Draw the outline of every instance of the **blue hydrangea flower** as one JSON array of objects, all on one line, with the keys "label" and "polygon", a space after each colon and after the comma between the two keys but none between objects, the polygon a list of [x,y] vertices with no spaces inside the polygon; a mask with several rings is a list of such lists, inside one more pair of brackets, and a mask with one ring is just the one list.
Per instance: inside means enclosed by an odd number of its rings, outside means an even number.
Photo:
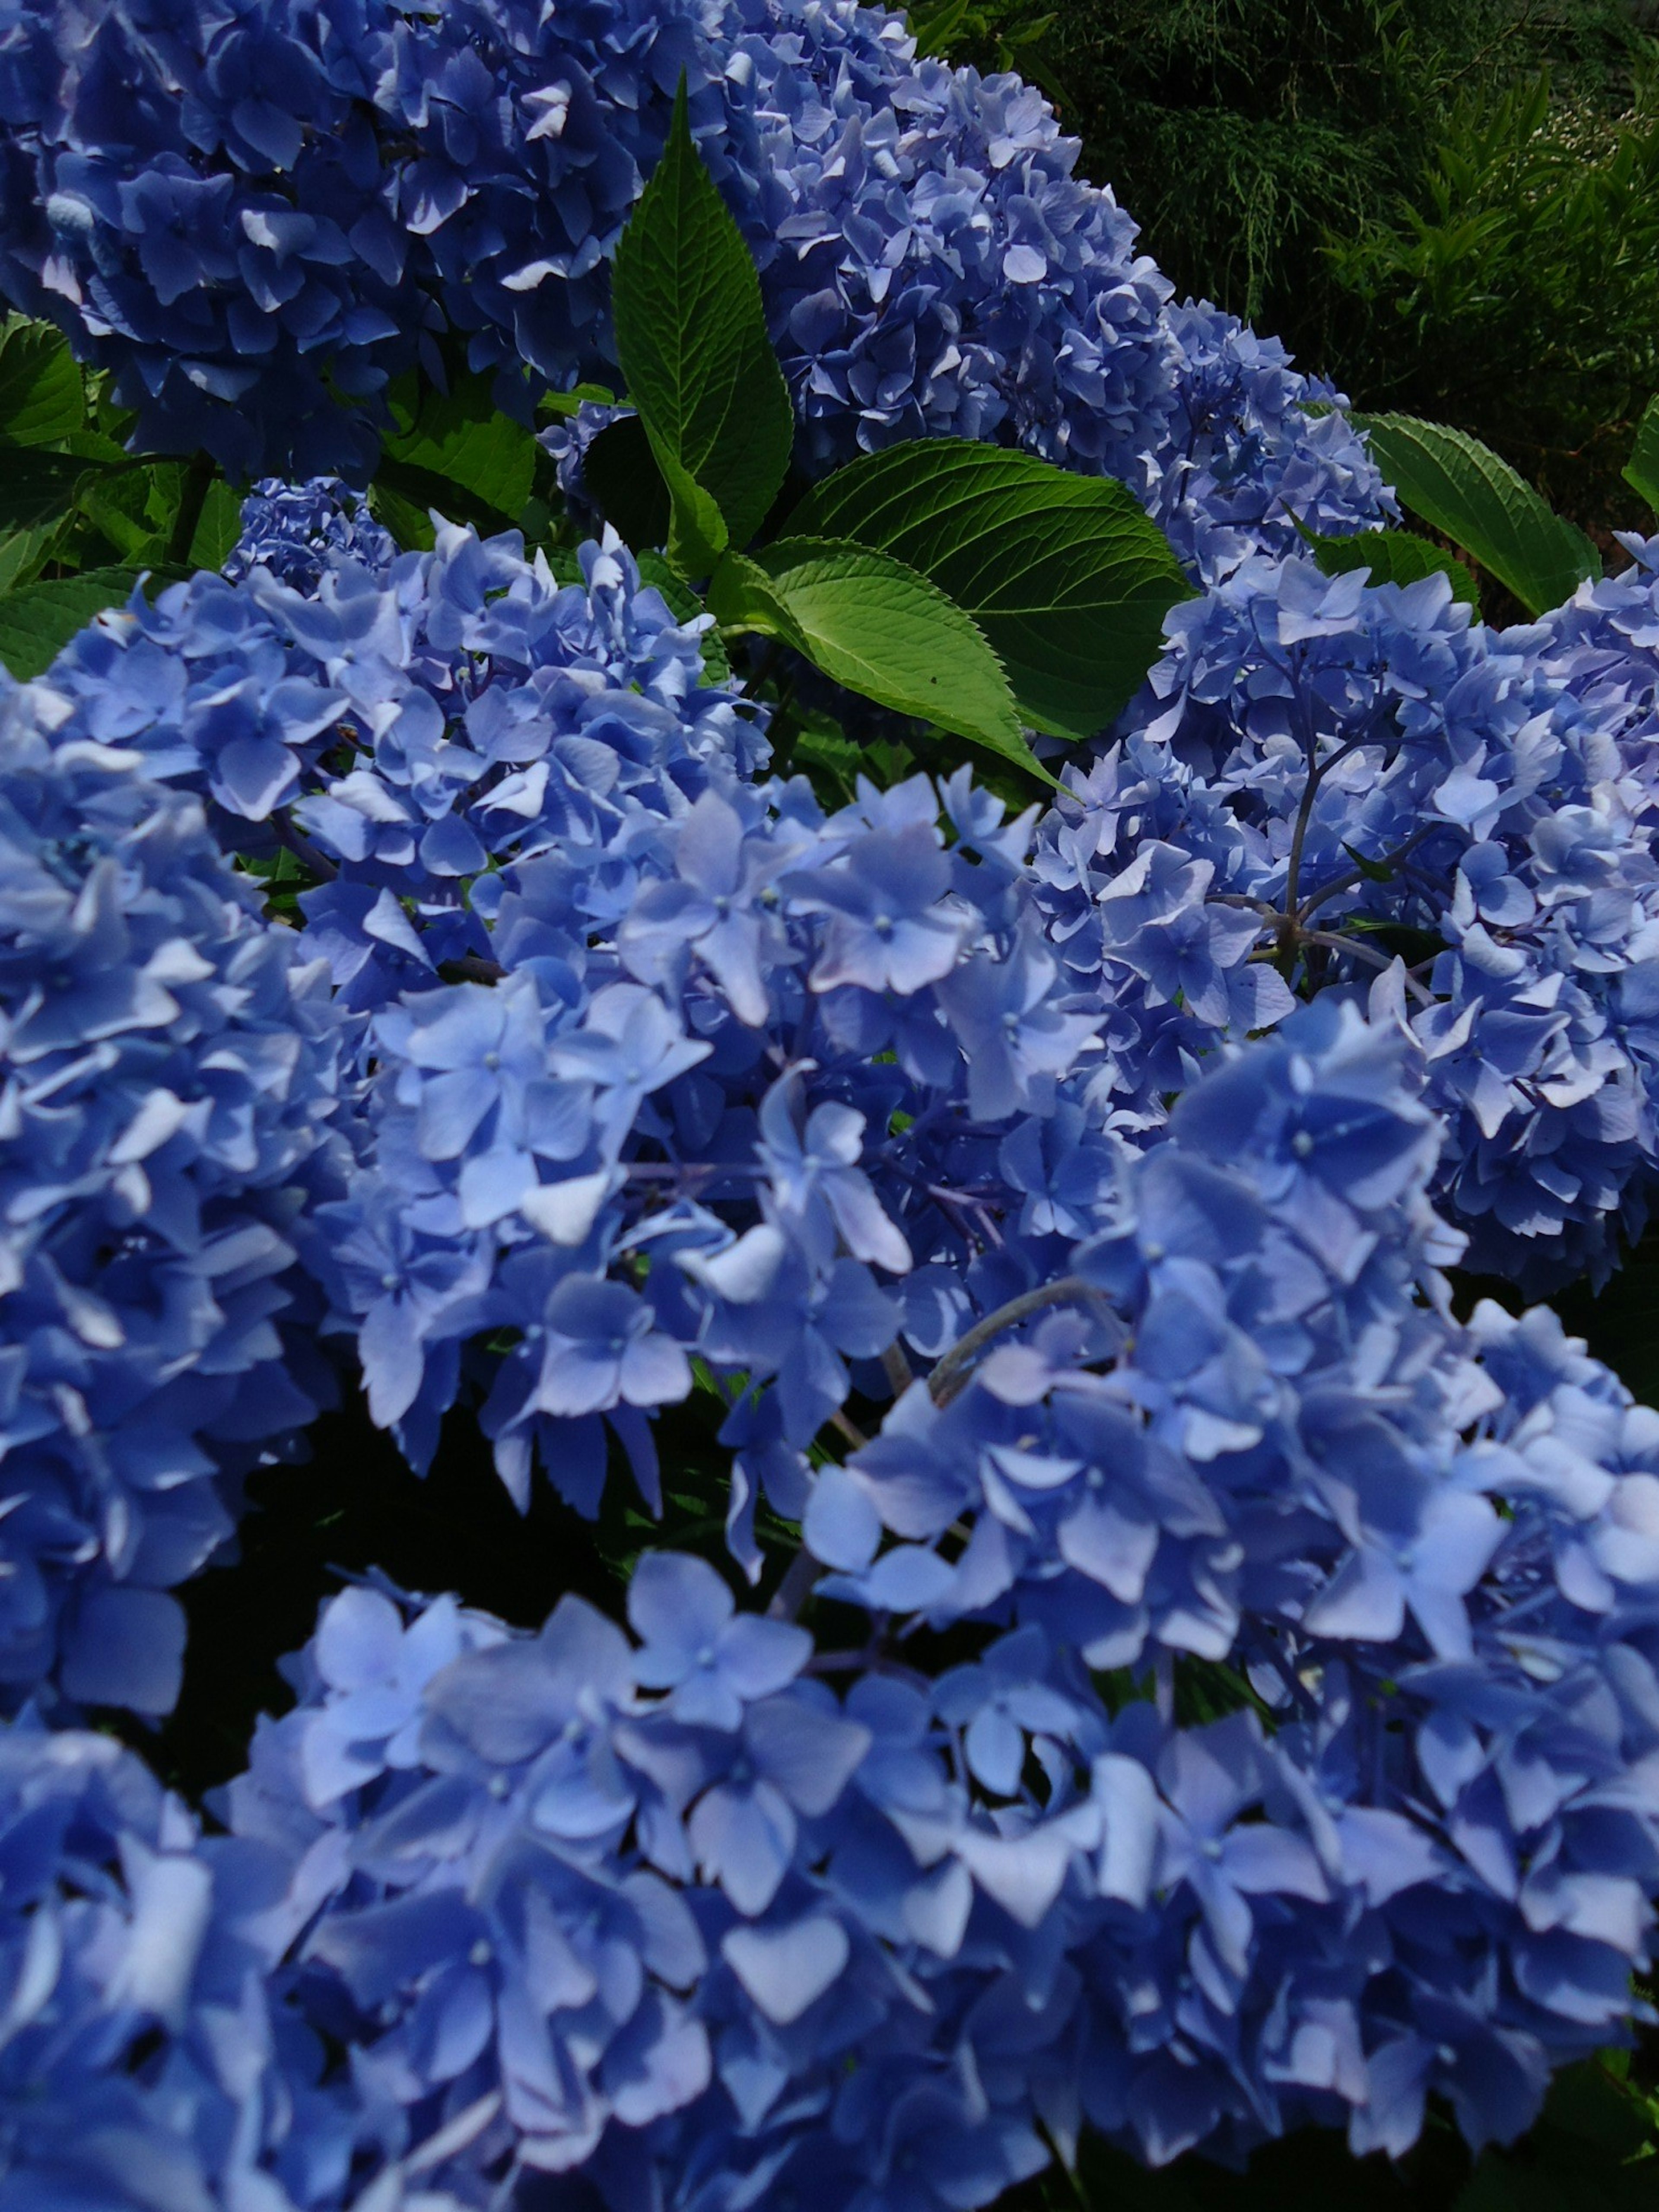
[{"label": "blue hydrangea flower", "polygon": [[388,572],[398,554],[394,541],[370,514],[365,501],[333,477],[316,477],[296,485],[273,477],[257,483],[241,507],[241,535],[222,568],[232,582],[242,580],[255,566],[264,567],[291,589],[310,594],[319,585],[330,556],[342,556],[372,570]]},{"label": "blue hydrangea flower", "polygon": [[51,688],[36,684],[0,701],[0,1003],[6,1101],[0,1143],[0,1359],[4,1370],[0,1674],[8,1704],[54,1685],[70,1699],[166,1712],[177,1694],[185,1625],[170,1589],[201,1567],[230,1534],[240,1474],[289,1451],[331,1389],[326,1369],[302,1336],[319,1316],[298,1263],[306,1208],[338,1188],[341,1032],[324,968],[289,931],[260,918],[257,890],[223,860],[196,802],[146,779],[143,753],[74,731]]},{"label": "blue hydrangea flower", "polygon": [[109,1737],[74,1730],[50,1733],[28,1717],[0,1725],[0,1952],[8,1993],[7,2034],[0,2063],[0,2108],[4,2113],[0,2201],[10,2207],[98,2203],[115,2212],[145,2212],[157,2205],[344,2208],[358,2146],[374,2136],[358,2100],[321,2086],[323,2045],[273,2001],[264,1979],[278,1955],[260,1923],[262,1866],[245,1848],[202,1844],[194,1819]]},{"label": "blue hydrangea flower", "polygon": [[1652,790],[1621,684],[1571,680],[1607,656],[1556,646],[1553,627],[1493,635],[1472,622],[1442,579],[1371,588],[1362,572],[1332,580],[1300,557],[1275,564],[1255,559],[1170,618],[1170,651],[1125,720],[1120,744],[1087,769],[1067,769],[1068,792],[1043,830],[1037,864],[1050,943],[1080,984],[1109,1006],[1110,1104],[1126,1132],[1158,1125],[1160,1095],[1179,1091],[1215,1043],[1283,1018],[1296,992],[1384,988],[1425,1046],[1432,1102],[1452,1121],[1440,1188],[1472,1241],[1471,1264],[1537,1288],[1612,1266],[1619,1235],[1638,1228],[1656,1152],[1645,1016],[1656,905]]}]

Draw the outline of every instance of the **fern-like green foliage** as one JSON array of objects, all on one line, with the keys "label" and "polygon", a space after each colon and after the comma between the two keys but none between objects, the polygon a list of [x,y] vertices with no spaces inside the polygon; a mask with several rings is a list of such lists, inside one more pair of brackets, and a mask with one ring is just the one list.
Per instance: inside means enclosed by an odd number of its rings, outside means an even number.
[{"label": "fern-like green foliage", "polygon": [[1644,68],[1633,82],[1630,112],[1612,123],[1562,100],[1547,76],[1514,88],[1493,102],[1466,95],[1415,195],[1402,200],[1388,220],[1330,243],[1328,264],[1351,308],[1344,373],[1367,401],[1468,428],[1501,452],[1559,505],[1583,519],[1635,522],[1636,507],[1618,482],[1647,399],[1659,384],[1659,72]]},{"label": "fern-like green foliage", "polygon": [[1649,0],[1049,0],[1037,15],[1007,0],[922,0],[911,16],[925,47],[988,68],[1018,66],[1057,100],[1065,125],[1082,138],[1085,173],[1111,184],[1180,292],[1212,299],[1285,340],[1304,366],[1330,374],[1361,404],[1447,422],[1490,444],[1579,522],[1623,526],[1641,518],[1621,475],[1642,407],[1659,378],[1659,104],[1650,90],[1659,12]]}]

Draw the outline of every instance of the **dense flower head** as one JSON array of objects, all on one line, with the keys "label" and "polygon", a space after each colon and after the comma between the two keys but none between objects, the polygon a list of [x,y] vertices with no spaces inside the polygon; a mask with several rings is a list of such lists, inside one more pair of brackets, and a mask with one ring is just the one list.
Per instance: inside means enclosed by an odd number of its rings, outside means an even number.
[{"label": "dense flower head", "polygon": [[[295,1675],[298,1709],[262,1729],[223,1809],[237,1839],[290,1869],[268,1921],[287,1948],[283,2002],[351,2048],[357,2093],[403,2112],[404,2138],[462,2203],[483,2204],[517,2172],[581,2172],[619,2207],[647,2186],[673,2207],[983,2205],[1091,2123],[1159,2162],[1198,2142],[1232,2151],[1303,2119],[1346,2123],[1355,2148],[1406,2149],[1439,2093],[1473,2142],[1512,2137],[1534,2115],[1552,2064],[1620,2033],[1648,1949],[1659,1862],[1651,1628],[1659,1577],[1659,1425],[1541,1313],[1451,1321],[1437,1267],[1458,1249],[1426,1197],[1437,1136],[1404,1025],[1326,1000],[1198,1085],[1151,1153],[1119,1152],[1097,1219],[1054,1297],[1011,1304],[903,1394],[872,1442],[813,1477],[805,1528],[830,1595],[870,1612],[872,1650],[833,1695],[792,1620],[744,1612],[707,1561],[647,1553],[633,1575],[624,1630],[568,1597],[536,1637],[372,1587],[331,1600]],[[1237,1667],[1235,1710],[1196,1725],[1171,1710],[1195,1667]],[[910,1662],[907,1628],[978,1631],[931,1680]]]},{"label": "dense flower head", "polygon": [[1659,729],[1659,540],[1621,533],[1620,544],[1632,558],[1620,574],[1583,583],[1571,599],[1527,630],[1508,633],[1508,642],[1531,645],[1553,675],[1605,720],[1630,772],[1645,784],[1652,781]]},{"label": "dense flower head", "polygon": [[242,580],[254,566],[267,568],[281,582],[304,594],[316,590],[331,556],[342,555],[371,569],[388,571],[398,551],[390,534],[374,520],[364,501],[334,477],[316,477],[297,484],[271,477],[257,483],[241,506],[241,533],[222,569],[232,582]]},{"label": "dense flower head", "polygon": [[1254,560],[1170,617],[1170,649],[1112,746],[1086,770],[1071,768],[1037,857],[1051,940],[1071,971],[1110,1006],[1105,1037],[1124,1125],[1147,1127],[1219,1036],[1240,1036],[1283,1015],[1293,995],[1371,981],[1401,955],[1396,980],[1429,1060],[1429,1097],[1452,1123],[1442,1164],[1443,1198],[1472,1237],[1471,1264],[1539,1286],[1611,1265],[1619,1229],[1638,1226],[1656,1154],[1649,975],[1659,944],[1659,885],[1652,850],[1654,792],[1640,743],[1620,739],[1629,714],[1609,693],[1571,686],[1533,632],[1490,633],[1454,599],[1445,579],[1371,587],[1363,572],[1327,579],[1309,559]]},{"label": "dense flower head", "polygon": [[[1251,554],[1298,551],[1302,532],[1340,536],[1388,518],[1395,505],[1340,396],[1328,382],[1297,374],[1285,347],[1207,304],[1189,301],[1165,316],[1172,349],[1173,411],[1165,436],[1148,459],[1142,495],[1181,555],[1206,581],[1224,576]],[[1312,404],[1326,410],[1311,416],[1304,410]]]},{"label": "dense flower head", "polygon": [[769,325],[797,401],[801,461],[811,473],[895,439],[945,434],[1017,441],[1054,461],[1134,481],[1202,565],[1284,538],[1291,506],[1313,526],[1353,527],[1379,514],[1379,481],[1345,420],[1310,421],[1301,403],[1328,395],[1290,373],[1284,356],[1204,307],[1165,315],[1170,292],[1111,194],[1073,177],[1077,149],[1032,87],[918,57],[899,19],[847,4],[650,6],[623,0],[576,12],[481,0],[412,16],[379,0],[303,0],[231,19],[195,0],[161,25],[127,1],[66,9],[48,0],[11,0],[0,16],[0,289],[28,313],[57,316],[81,349],[110,368],[149,449],[212,452],[234,476],[333,469],[360,483],[374,459],[389,379],[416,362],[441,377],[440,334],[455,331],[507,403],[612,375],[608,259],[665,139],[673,90],[685,73],[697,143],[757,257]]},{"label": "dense flower head", "polygon": [[[715,762],[744,773],[765,759],[760,721],[731,690],[702,685],[702,623],[683,625],[619,545],[590,546],[562,579],[514,533],[489,542],[445,525],[433,552],[387,557],[372,520],[352,519],[346,545],[329,544],[307,493],[289,502],[288,519],[314,533],[296,544],[259,516],[240,582],[204,574],[85,632],[55,663],[49,678],[63,732],[139,748],[150,773],[207,799],[227,849],[269,860],[286,851],[323,882],[303,899],[307,938],[349,1006],[379,1006],[410,982],[433,981],[438,963],[487,951],[466,887],[507,857],[607,842],[633,817],[690,803]],[[289,558],[320,569],[314,590],[284,580]]]},{"label": "dense flower head", "polygon": [[471,1374],[489,1382],[481,1419],[507,1486],[522,1501],[535,1455],[580,1510],[596,1510],[612,1432],[653,1501],[658,1480],[649,1416],[690,1391],[693,1353],[723,1378],[727,1441],[740,1448],[731,1531],[741,1557],[758,1569],[750,1523],[761,1486],[782,1510],[799,1512],[808,1445],[866,1370],[887,1395],[883,1360],[908,1326],[931,1345],[968,1296],[961,1278],[988,1241],[976,1217],[1018,1218],[1027,1169],[1000,1160],[1002,1139],[1055,1111],[1059,1085],[1088,1053],[1095,1024],[1055,1006],[1056,965],[1034,939],[1019,871],[1033,817],[1013,823],[961,772],[941,796],[921,777],[826,816],[803,782],[745,786],[727,776],[677,808],[594,815],[592,834],[516,859],[471,888],[495,980],[410,990],[374,1015],[364,1051],[377,1072],[365,1102],[367,1157],[346,1200],[325,1209],[339,1303],[358,1332],[374,1413],[422,1463],[462,1382],[461,1346],[506,1331],[513,1348]]},{"label": "dense flower head", "polygon": [[108,1737],[73,1729],[49,1732],[28,1715],[0,1726],[0,1959],[7,1995],[6,2038],[0,2056],[0,2203],[9,2212],[94,2204],[113,2212],[261,2204],[278,2212],[345,2206],[362,2115],[356,2101],[320,2088],[324,2046],[294,2018],[280,2016],[266,1992],[275,1955],[258,1929],[260,1867],[252,1856],[203,1845],[195,1819],[155,1781],[140,1760]]},{"label": "dense flower head", "polygon": [[187,453],[204,446],[234,477],[340,469],[362,481],[378,446],[368,416],[390,377],[415,363],[429,310],[410,269],[411,240],[374,127],[373,102],[392,33],[388,9],[315,0],[237,10],[11,0],[0,15],[0,289],[26,313],[58,318],[83,354],[115,372],[117,396],[138,415],[136,438],[142,449]]},{"label": "dense flower head", "polygon": [[0,1339],[6,1450],[0,1478],[0,1691],[8,1704],[54,1680],[66,1698],[166,1711],[177,1692],[184,1620],[168,1590],[205,1562],[231,1531],[240,1474],[289,1451],[329,1391],[326,1370],[296,1322],[312,1321],[296,1258],[305,1209],[337,1186],[340,1031],[325,963],[261,916],[256,888],[232,870],[208,831],[199,804],[147,778],[142,753],[75,726],[70,700],[41,683],[0,698],[0,1052],[3,1057],[3,1136],[0,1142]]}]

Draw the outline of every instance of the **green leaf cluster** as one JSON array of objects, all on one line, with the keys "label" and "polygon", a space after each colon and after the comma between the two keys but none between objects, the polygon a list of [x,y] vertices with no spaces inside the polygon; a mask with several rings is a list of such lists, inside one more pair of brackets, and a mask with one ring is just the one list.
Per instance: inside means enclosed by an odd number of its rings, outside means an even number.
[{"label": "green leaf cluster", "polygon": [[14,316],[0,327],[0,659],[19,680],[39,675],[74,634],[101,610],[125,600],[144,575],[163,581],[182,565],[218,566],[236,538],[240,504],[229,489],[195,464],[131,455],[119,442],[125,419],[108,402],[100,379],[85,375],[55,327]]},{"label": "green leaf cluster", "polygon": [[613,293],[618,355],[635,415],[605,431],[589,452],[586,482],[605,515],[637,550],[657,548],[686,583],[700,583],[726,637],[756,636],[800,655],[838,684],[1046,779],[1024,732],[1084,738],[1105,727],[1135,690],[1160,649],[1165,615],[1190,590],[1167,542],[1121,485],[1072,477],[1030,456],[946,439],[902,445],[855,463],[799,499],[775,535],[768,535],[789,491],[793,412],[768,334],[753,259],[696,152],[683,88],[665,151],[617,247]]},{"label": "green leaf cluster", "polygon": [[[1368,436],[1373,455],[1406,510],[1474,561],[1534,617],[1562,603],[1585,580],[1602,574],[1601,554],[1588,535],[1555,512],[1505,460],[1463,431],[1406,416],[1382,415],[1353,418]],[[1480,596],[1468,567],[1425,536],[1384,529],[1321,539],[1303,530],[1319,566],[1331,575],[1366,568],[1373,583],[1411,583],[1439,569],[1449,576],[1455,596],[1479,610]],[[1659,499],[1659,401],[1648,412],[1627,477],[1644,496]]]}]

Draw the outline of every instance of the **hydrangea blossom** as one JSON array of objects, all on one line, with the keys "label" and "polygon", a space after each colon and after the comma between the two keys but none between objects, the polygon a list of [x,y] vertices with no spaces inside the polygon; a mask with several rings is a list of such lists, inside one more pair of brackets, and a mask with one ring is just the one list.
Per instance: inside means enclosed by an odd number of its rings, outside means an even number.
[{"label": "hydrangea blossom", "polygon": [[320,2087],[325,2046],[294,2017],[277,2014],[265,1981],[276,1957],[260,1928],[262,1865],[248,1848],[203,1845],[195,1820],[156,1784],[139,1759],[106,1736],[74,1730],[49,1733],[27,1716],[0,1725],[0,1949],[7,1994],[6,2038],[0,2057],[0,2202],[9,2209],[94,2204],[114,2212],[258,2203],[279,2212],[348,2205],[358,2136],[368,2132],[360,2101]]},{"label": "hydrangea blossom", "polygon": [[83,355],[115,371],[118,398],[137,411],[140,448],[185,453],[205,447],[234,477],[337,470],[364,480],[378,447],[368,417],[389,378],[414,363],[431,309],[410,269],[410,234],[373,122],[376,87],[390,57],[391,11],[301,0],[229,16],[192,6],[159,19],[140,6],[62,7],[52,0],[9,0],[0,21],[0,286],[25,313],[58,318]]},{"label": "hydrangea blossom", "polygon": [[[1300,402],[1322,394],[1206,309],[1164,316],[1169,291],[1110,193],[1073,179],[1076,149],[1033,88],[919,58],[899,19],[850,5],[684,9],[631,0],[574,18],[507,0],[476,0],[414,17],[378,1],[301,0],[231,30],[196,6],[158,28],[126,3],[85,15],[43,0],[10,0],[0,27],[0,289],[28,313],[57,315],[81,349],[112,368],[149,448],[211,451],[234,474],[336,469],[361,482],[373,457],[386,380],[417,358],[437,373],[436,333],[453,327],[513,404],[529,389],[609,376],[608,257],[665,137],[672,93],[686,73],[699,145],[758,258],[769,324],[798,401],[803,463],[814,472],[866,447],[939,433],[1015,440],[1056,461],[1140,483],[1200,557],[1219,558],[1258,520],[1276,543],[1289,499],[1340,528],[1376,518],[1380,483],[1345,421],[1311,423]],[[1227,510],[1222,544],[1194,502],[1200,488]]]},{"label": "hydrangea blossom", "polygon": [[[1110,1152],[1072,1273],[963,1330],[863,1446],[816,1476],[805,1522],[826,1594],[870,1611],[872,1650],[823,1662],[853,1677],[843,1698],[808,1669],[810,1639],[788,1620],[743,1613],[707,1562],[647,1554],[628,1595],[631,1636],[569,1597],[535,1638],[368,1589],[326,1607],[292,1715],[264,1727],[225,1808],[236,1837],[286,1863],[287,2002],[350,2045],[358,2092],[401,2109],[409,2142],[451,2145],[440,2178],[461,2202],[482,2205],[520,2172],[581,2172],[618,2205],[647,2187],[670,2206],[986,2204],[1089,2121],[1158,2162],[1199,2142],[1234,2151],[1303,2119],[1346,2122],[1355,2149],[1407,2148],[1435,2090],[1476,2144],[1526,2126],[1554,2063],[1620,2033],[1650,1941],[1659,1836],[1652,1768],[1652,1596],[1659,1583],[1659,1425],[1541,1314],[1451,1322],[1437,1268],[1458,1249],[1425,1197],[1437,1139],[1403,1025],[1326,1001],[1195,1088],[1152,1152]],[[1249,1702],[1207,1726],[1176,1725],[1168,1699],[1180,1668],[1225,1657],[1243,1668]],[[977,1625],[981,1653],[931,1680],[907,1662],[907,1625]]]},{"label": "hydrangea blossom", "polygon": [[295,485],[273,477],[257,483],[241,507],[241,535],[222,571],[233,582],[242,580],[255,566],[268,568],[282,583],[305,595],[315,591],[331,556],[341,555],[372,570],[388,572],[398,550],[388,532],[374,519],[364,501],[334,477],[317,477]]},{"label": "hydrangea blossom", "polygon": [[[1289,554],[1300,550],[1300,529],[1319,535],[1345,535],[1394,514],[1394,502],[1333,386],[1294,372],[1285,348],[1207,304],[1189,301],[1165,315],[1171,344],[1174,408],[1166,436],[1148,457],[1142,495],[1184,560],[1207,582],[1224,576],[1253,553]],[[1314,402],[1328,410],[1310,417],[1304,410]]]},{"label": "hydrangea blossom", "polygon": [[[1035,942],[1017,869],[1031,819],[1011,825],[963,772],[945,795],[955,847],[947,853],[935,792],[921,779],[825,817],[805,787],[714,781],[689,805],[593,813],[592,836],[517,860],[471,890],[499,981],[459,981],[405,996],[374,1016],[364,1051],[377,1070],[367,1100],[368,1155],[346,1200],[324,1209],[338,1302],[358,1333],[374,1411],[422,1464],[461,1382],[460,1346],[507,1331],[514,1348],[473,1373],[489,1388],[481,1418],[509,1489],[524,1499],[534,1455],[582,1511],[597,1510],[611,1431],[650,1499],[658,1481],[648,1415],[690,1392],[691,1353],[734,1381],[727,1440],[741,1446],[732,1534],[751,1571],[760,1564],[749,1525],[763,1484],[781,1510],[799,1511],[806,1445],[847,1396],[862,1362],[878,1380],[903,1318],[904,1279],[917,1274],[924,1335],[961,1301],[953,1278],[979,1248],[975,1212],[1018,1213],[1023,1197],[998,1164],[997,1144],[1027,1113],[1047,1114],[1095,1025],[1055,1006],[1056,965]],[[971,1180],[965,1223],[954,1186]]]},{"label": "hydrangea blossom", "polygon": [[306,1208],[337,1187],[339,1031],[325,963],[259,916],[258,894],[222,858],[196,802],[145,778],[142,753],[73,726],[69,701],[45,684],[8,688],[0,703],[0,1034],[4,1035],[3,1149],[0,1152],[0,1334],[5,1454],[0,1477],[0,1681],[7,1704],[54,1680],[67,1698],[165,1712],[177,1695],[184,1620],[167,1590],[202,1565],[229,1534],[240,1474],[289,1452],[329,1392],[328,1372],[298,1322],[314,1323],[295,1242]]},{"label": "hydrangea blossom", "polygon": [[1106,1002],[1119,1126],[1147,1129],[1220,1036],[1239,1036],[1283,1016],[1297,989],[1346,988],[1407,956],[1402,988],[1429,1060],[1430,1097],[1452,1121],[1441,1190],[1472,1238],[1471,1263],[1538,1287],[1611,1265],[1618,1230],[1638,1227],[1656,1146],[1645,1028],[1659,900],[1653,853],[1653,788],[1639,742],[1620,742],[1628,714],[1612,696],[1572,684],[1534,632],[1488,633],[1452,597],[1445,579],[1371,588],[1363,572],[1329,580],[1302,559],[1251,562],[1170,618],[1170,649],[1114,746],[1087,769],[1066,769],[1068,791],[1045,826],[1038,863],[1051,941],[1080,984]]},{"label": "hydrangea blossom", "polygon": [[[304,899],[308,936],[349,1006],[380,1005],[409,984],[432,981],[439,963],[483,956],[488,944],[465,887],[501,858],[601,842],[596,823],[688,803],[716,760],[741,773],[765,757],[757,722],[731,691],[702,685],[699,624],[683,626],[619,546],[589,548],[568,582],[557,580],[542,554],[527,562],[515,533],[482,545],[474,534],[445,526],[434,552],[386,558],[376,525],[357,517],[344,549],[283,532],[313,530],[316,509],[310,494],[291,497],[281,524],[256,516],[241,582],[202,574],[84,632],[52,666],[49,684],[62,732],[137,747],[150,774],[209,800],[224,845],[246,856],[297,851],[321,884]],[[289,560],[325,569],[314,592],[283,580]]]}]

